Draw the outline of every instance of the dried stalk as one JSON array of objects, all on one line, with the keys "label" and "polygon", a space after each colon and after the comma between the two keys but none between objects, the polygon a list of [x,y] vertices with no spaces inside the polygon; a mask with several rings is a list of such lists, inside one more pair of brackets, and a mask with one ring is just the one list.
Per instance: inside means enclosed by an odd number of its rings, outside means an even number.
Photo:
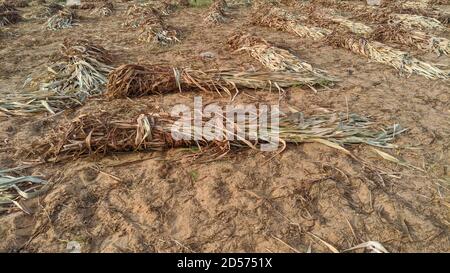
[{"label": "dried stalk", "polygon": [[45,74],[39,78],[40,84],[39,91],[35,91],[30,93],[22,93],[0,98],[0,111],[12,115],[24,115],[32,113],[49,111],[51,113],[55,113],[74,106],[81,105],[87,97],[104,93],[104,87],[107,81],[107,74],[113,69],[108,65],[112,62],[109,54],[105,49],[86,40],[77,40],[75,41],[65,40],[61,48],[61,52],[59,60],[50,66]]},{"label": "dried stalk", "polygon": [[[202,118],[201,127],[196,123],[191,122],[191,129],[187,132],[181,128],[174,126],[179,117],[173,117],[166,113],[154,113],[142,114],[135,118],[127,120],[105,112],[100,114],[82,115],[66,124],[62,124],[54,133],[34,143],[32,150],[43,159],[49,161],[57,161],[87,155],[103,155],[120,152],[163,150],[179,147],[215,147],[222,151],[222,155],[228,152],[231,147],[257,149],[260,144],[269,143],[279,143],[283,146],[287,143],[297,143],[316,142],[332,147],[349,154],[344,145],[364,144],[384,148],[392,148],[396,146],[390,143],[397,135],[405,131],[397,124],[392,127],[377,130],[375,124],[368,119],[354,114],[343,114],[333,113],[316,115],[305,117],[300,113],[291,114],[280,117],[279,126],[269,125],[263,134],[259,124],[250,124],[248,119],[245,124],[237,124],[233,121],[222,119],[218,119],[216,124],[228,122],[230,126],[216,126],[213,134],[201,129],[206,126],[209,120]],[[201,136],[194,140],[195,132],[202,132]]]},{"label": "dried stalk", "polygon": [[287,50],[276,47],[271,45],[266,41],[250,34],[237,33],[228,40],[228,44],[236,51],[243,50],[249,53],[254,58],[266,67],[273,71],[309,72],[314,76],[323,79],[323,81],[329,83],[337,81],[337,78],[330,76],[326,71],[315,68],[313,68],[311,64],[301,60]]},{"label": "dried stalk", "polygon": [[166,66],[128,64],[119,67],[110,73],[108,81],[106,96],[112,98],[136,97],[149,95],[171,93],[179,91],[193,89],[208,92],[226,93],[230,96],[239,92],[239,88],[262,89],[268,89],[275,88],[280,91],[284,88],[295,86],[324,86],[332,83],[321,77],[303,72],[288,72],[284,71],[270,72],[248,72],[232,70],[211,70],[203,71],[186,68],[173,68]]}]

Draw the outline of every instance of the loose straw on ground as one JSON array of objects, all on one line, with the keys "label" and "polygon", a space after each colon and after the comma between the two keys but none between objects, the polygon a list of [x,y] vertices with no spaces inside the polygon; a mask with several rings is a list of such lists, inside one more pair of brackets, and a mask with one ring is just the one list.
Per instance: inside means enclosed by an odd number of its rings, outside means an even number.
[{"label": "loose straw on ground", "polygon": [[48,182],[40,177],[34,176],[15,176],[11,173],[24,168],[20,168],[6,169],[0,170],[0,213],[6,211],[10,211],[12,205],[17,207],[29,215],[32,212],[23,204],[22,200],[25,200],[33,198],[41,194],[43,191],[42,187]]}]

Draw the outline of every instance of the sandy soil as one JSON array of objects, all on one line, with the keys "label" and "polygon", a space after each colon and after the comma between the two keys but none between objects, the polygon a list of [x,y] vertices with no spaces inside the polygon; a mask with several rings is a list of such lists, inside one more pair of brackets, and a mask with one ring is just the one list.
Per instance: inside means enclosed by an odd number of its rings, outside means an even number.
[{"label": "sandy soil", "polygon": [[[387,152],[427,171],[423,172],[384,161],[367,146],[348,147],[357,155],[365,160],[365,164],[333,149],[319,144],[290,145],[279,155],[246,150],[234,151],[221,160],[207,163],[187,160],[183,151],[123,154],[98,158],[85,158],[57,164],[41,164],[26,170],[24,174],[44,175],[51,183],[46,194],[27,203],[34,213],[28,216],[16,208],[0,216],[0,252],[64,252],[68,241],[79,241],[84,252],[304,252],[311,246],[312,252],[330,252],[329,248],[315,236],[342,250],[369,240],[380,241],[390,252],[450,252],[448,184],[450,180],[450,85],[448,81],[431,81],[419,76],[403,77],[394,69],[367,60],[342,49],[336,49],[282,32],[248,24],[249,8],[242,6],[231,9],[229,23],[212,27],[202,24],[201,20],[206,14],[206,8],[180,8],[166,20],[183,32],[182,44],[161,49],[137,42],[137,33],[121,27],[127,3],[114,2],[118,10],[110,17],[97,17],[84,10],[77,11],[82,17],[77,27],[56,31],[45,30],[42,26],[45,20],[28,18],[17,24],[2,28],[0,52],[0,94],[23,92],[22,84],[29,76],[44,69],[64,38],[77,36],[95,41],[113,52],[115,64],[146,62],[205,68],[232,67],[244,68],[262,68],[259,63],[243,52],[232,52],[226,44],[227,38],[238,29],[256,34],[281,47],[288,48],[303,59],[343,79],[335,88],[315,93],[308,89],[294,88],[279,102],[283,108],[289,106],[308,113],[321,108],[353,112],[372,117],[381,124],[399,123],[410,129],[395,142],[403,148]],[[0,168],[14,167],[32,159],[22,159],[23,143],[42,137],[59,124],[82,113],[108,111],[130,116],[149,109],[168,109],[178,103],[192,103],[194,94],[185,93],[110,101],[98,99],[88,101],[85,106],[54,118],[39,116],[0,118]],[[279,93],[247,91],[236,98],[236,103],[266,102],[278,103]],[[424,60],[449,65],[449,59],[407,49]],[[204,103],[217,101],[227,103],[228,99],[202,93]],[[22,15],[32,14],[40,5],[34,1],[30,7],[20,8]],[[217,54],[213,60],[204,60],[198,55],[207,51]]]}]

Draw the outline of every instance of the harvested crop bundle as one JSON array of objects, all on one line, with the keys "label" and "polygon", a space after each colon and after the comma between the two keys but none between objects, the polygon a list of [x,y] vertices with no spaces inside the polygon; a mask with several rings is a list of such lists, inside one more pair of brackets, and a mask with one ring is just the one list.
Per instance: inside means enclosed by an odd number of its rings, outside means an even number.
[{"label": "harvested crop bundle", "polygon": [[365,56],[370,59],[380,63],[386,64],[393,67],[402,73],[421,75],[429,79],[448,79],[450,76],[450,72],[442,70],[437,67],[419,60],[415,58],[408,53],[390,47],[381,43],[352,35],[340,33],[336,33],[328,38],[329,43],[335,46],[345,48],[357,54]]},{"label": "harvested crop bundle", "polygon": [[[83,115],[60,127],[52,134],[33,144],[33,150],[43,159],[50,161],[58,161],[78,157],[84,155],[102,155],[120,152],[165,150],[178,147],[201,146],[205,147],[218,146],[224,155],[231,147],[256,149],[260,145],[266,143],[280,144],[282,148],[288,143],[303,143],[312,142],[324,144],[344,152],[349,153],[344,147],[345,145],[364,144],[385,148],[391,148],[395,147],[391,142],[396,136],[404,131],[398,124],[384,129],[377,129],[373,122],[356,114],[345,114],[333,113],[314,115],[305,117],[300,113],[280,117],[279,127],[271,124],[264,128],[267,133],[261,134],[259,129],[261,125],[257,124],[255,128],[246,124],[238,124],[234,122],[225,128],[216,127],[217,132],[212,135],[204,131],[200,139],[194,140],[194,135],[198,128],[201,133],[208,120],[203,117],[201,124],[194,123],[192,129],[187,133],[174,126],[179,117],[171,117],[169,113],[147,113],[128,120],[104,112],[99,114]],[[256,134],[251,134],[247,131],[255,129]],[[302,116],[302,121],[297,120],[297,116]],[[225,112],[222,116],[228,116]]]},{"label": "harvested crop bundle", "polygon": [[95,9],[96,7],[97,6],[93,3],[82,3],[82,4],[78,6],[74,6],[74,7],[78,7],[78,9],[87,10]]},{"label": "harvested crop bundle", "polygon": [[347,18],[341,16],[337,16],[335,15],[331,17],[328,19],[345,27],[346,27],[353,33],[361,35],[367,35],[373,32],[373,30],[371,27],[359,22],[355,22],[350,20]]},{"label": "harvested crop bundle", "polygon": [[74,12],[70,10],[62,10],[48,19],[45,25],[47,29],[54,30],[69,28],[73,26],[76,16],[75,12]]},{"label": "harvested crop bundle", "polygon": [[271,45],[266,41],[250,34],[237,33],[228,40],[228,44],[235,50],[244,50],[251,54],[250,55],[256,59],[266,67],[274,71],[284,71],[303,72],[308,71],[313,75],[322,78],[326,82],[333,82],[338,80],[328,75],[325,71],[315,68],[310,64],[301,60],[287,50],[276,47]]},{"label": "harvested crop bundle", "polygon": [[225,1],[215,0],[217,1],[213,2],[209,9],[208,13],[204,20],[205,22],[213,24],[217,24],[226,22],[226,18],[225,9],[227,6]]},{"label": "harvested crop bundle", "polygon": [[[327,29],[327,33],[323,33],[323,37],[327,37],[327,42],[334,46],[345,48],[357,54],[365,56],[374,61],[392,66],[401,72],[409,75],[413,73],[427,77],[429,79],[448,79],[450,76],[449,71],[443,70],[431,64],[419,60],[413,57],[408,53],[390,47],[381,43],[359,36],[349,34],[344,31],[338,29],[333,32]],[[269,24],[269,26],[287,31],[296,33],[299,37],[305,37],[304,33],[299,34],[289,29],[286,29],[287,24]],[[311,21],[327,21],[327,19],[319,19],[317,14],[312,14],[309,20]],[[261,21],[260,16],[257,21]]]},{"label": "harvested crop bundle", "polygon": [[10,24],[14,24],[20,21],[21,19],[21,17],[18,12],[14,11],[7,11],[5,12],[0,12],[0,27],[5,26]]},{"label": "harvested crop bundle", "polygon": [[402,28],[391,26],[381,26],[375,30],[371,37],[376,40],[395,42],[401,44],[403,44],[415,47],[421,50],[435,52],[439,56],[443,54],[448,56],[450,53],[450,42],[448,39],[441,37],[435,37],[424,32],[418,31],[406,30]]},{"label": "harvested crop bundle", "polygon": [[31,199],[41,194],[45,190],[41,188],[48,183],[47,181],[37,176],[14,176],[13,173],[22,169],[25,169],[25,167],[16,167],[18,168],[0,170],[0,213],[2,212],[11,210],[10,206],[14,205],[19,208],[26,213],[29,214],[32,212],[21,202],[24,200]]},{"label": "harvested crop bundle", "polygon": [[296,16],[292,15],[287,12],[282,12],[277,8],[270,8],[256,11],[253,15],[253,23],[289,32],[294,33],[300,37],[307,37],[311,38],[315,40],[319,40],[324,38],[333,31],[323,28],[311,26],[307,26],[299,22]]},{"label": "harvested crop bundle", "polygon": [[144,25],[138,39],[143,42],[150,43],[154,43],[160,45],[166,46],[181,42],[179,38],[180,35],[178,31],[163,24],[148,24]]},{"label": "harvested crop bundle", "polygon": [[99,15],[102,16],[109,16],[113,13],[114,9],[114,7],[112,3],[111,2],[107,2],[97,8],[93,8],[95,9],[90,13],[93,14]]},{"label": "harvested crop bundle", "polygon": [[40,18],[47,18],[52,16],[63,10],[64,8],[63,6],[55,3],[49,3],[51,4],[46,4],[39,10],[35,16],[35,17]]},{"label": "harvested crop bundle", "polygon": [[3,3],[1,4],[0,5],[0,13],[7,12],[15,12],[19,11],[15,8],[15,6],[10,3]]},{"label": "harvested crop bundle", "polygon": [[82,104],[87,97],[103,93],[108,73],[113,69],[109,65],[111,62],[111,57],[105,49],[86,40],[66,40],[61,47],[61,51],[59,60],[48,68],[46,73],[36,80],[40,82],[39,91],[16,94],[0,98],[0,111],[10,115],[24,115],[32,113],[49,111],[47,112],[54,113]]},{"label": "harvested crop bundle", "polygon": [[50,82],[42,84],[41,89],[46,90],[55,91],[60,94],[69,95],[80,101],[84,101],[89,96],[102,93],[107,80],[106,75],[113,69],[109,65],[111,62],[111,56],[103,47],[96,45],[86,40],[65,40],[61,48],[61,61],[54,64],[50,69],[52,76]]},{"label": "harvested crop bundle", "polygon": [[164,1],[162,2],[157,2],[154,8],[159,11],[161,15],[167,16],[174,12],[176,9],[176,5],[172,3],[164,2]]},{"label": "harvested crop bundle", "polygon": [[133,5],[128,8],[126,12],[126,17],[127,15],[126,21],[121,25],[124,27],[138,28],[147,25],[162,24],[162,17],[160,13],[156,9]]},{"label": "harvested crop bundle", "polygon": [[441,31],[445,29],[445,26],[444,26],[436,19],[428,17],[418,15],[404,14],[393,14],[390,16],[390,20],[391,24],[394,24],[399,25],[413,29],[416,28],[431,30],[437,30]]},{"label": "harvested crop bundle", "polygon": [[[21,8],[28,7],[29,5],[29,1],[27,0],[8,0],[10,1],[5,1],[5,3],[3,3],[14,7]],[[1,11],[1,6],[0,9]]]},{"label": "harvested crop bundle", "polygon": [[147,65],[127,64],[119,67],[110,73],[108,81],[106,96],[110,98],[114,98],[135,97],[158,94],[171,93],[188,89],[194,89],[209,92],[225,93],[231,96],[233,90],[237,95],[239,88],[262,89],[268,89],[275,88],[281,91],[284,88],[295,86],[323,86],[331,83],[323,78],[303,72],[288,72],[284,71],[266,72],[249,72],[230,70],[209,70],[205,71],[167,67],[169,66]]}]

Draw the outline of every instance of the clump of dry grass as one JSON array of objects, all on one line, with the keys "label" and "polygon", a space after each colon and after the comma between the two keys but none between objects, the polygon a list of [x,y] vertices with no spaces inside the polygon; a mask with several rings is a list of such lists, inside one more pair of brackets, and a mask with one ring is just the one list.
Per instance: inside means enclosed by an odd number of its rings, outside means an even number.
[{"label": "clump of dry grass", "polygon": [[77,16],[75,12],[71,10],[66,9],[58,11],[58,13],[50,17],[45,24],[46,28],[52,30],[56,30],[61,29],[68,28],[72,27]]},{"label": "clump of dry grass", "polygon": [[234,70],[210,70],[204,71],[185,68],[173,68],[168,66],[127,64],[119,67],[110,73],[108,81],[106,96],[112,98],[136,97],[149,95],[170,93],[185,90],[199,90],[207,92],[216,92],[219,94],[225,93],[230,96],[238,94],[240,88],[261,89],[275,89],[281,92],[283,88],[295,86],[324,86],[332,83],[323,78],[303,72],[288,72],[284,71],[262,72],[249,72]]},{"label": "clump of dry grass", "polygon": [[31,214],[31,212],[25,205],[22,201],[23,200],[31,199],[39,195],[44,191],[42,187],[47,184],[47,181],[37,176],[15,176],[13,173],[20,170],[26,167],[16,167],[18,168],[0,170],[0,213],[6,211],[11,211],[11,204],[19,208],[27,214]]},{"label": "clump of dry grass", "polygon": [[18,12],[14,11],[6,11],[4,12],[0,12],[0,27],[2,27],[10,24],[14,24],[18,22],[22,19]]},{"label": "clump of dry grass", "polygon": [[408,53],[390,47],[384,44],[361,37],[358,37],[354,35],[341,33],[336,33],[329,36],[328,41],[330,44],[338,47],[345,48],[355,53],[366,57],[377,62],[385,64],[393,67],[399,71],[408,75],[413,74],[421,75],[429,79],[448,79],[450,75],[449,71],[442,70],[435,66],[419,60],[415,58]]},{"label": "clump of dry grass", "polygon": [[107,75],[113,69],[109,65],[111,62],[111,56],[105,49],[86,40],[65,40],[61,47],[61,52],[58,61],[52,64],[45,73],[36,79],[33,83],[39,82],[39,90],[34,92],[14,94],[0,98],[0,111],[12,115],[24,115],[32,113],[49,111],[47,112],[54,113],[82,104],[87,97],[94,95],[102,94],[107,80]]},{"label": "clump of dry grass", "polygon": [[225,10],[228,6],[225,0],[215,0],[211,5],[209,9],[208,13],[204,20],[204,22],[211,24],[217,24],[226,22],[226,17]]},{"label": "clump of dry grass", "polygon": [[229,38],[228,43],[234,50],[244,50],[266,67],[274,71],[310,72],[313,76],[321,78],[327,83],[332,83],[338,80],[334,77],[330,76],[326,71],[315,68],[313,68],[311,64],[301,60],[296,56],[287,50],[276,47],[270,44],[265,40],[250,34],[238,33]]},{"label": "clump of dry grass", "polygon": [[443,54],[448,56],[450,53],[450,42],[448,39],[441,37],[435,37],[426,33],[421,31],[417,31],[405,30],[404,28],[387,25],[378,27],[372,34],[372,38],[376,40],[388,41],[411,46],[418,48],[419,50],[435,52],[439,56]]},{"label": "clump of dry grass", "polygon": [[324,38],[332,32],[332,31],[324,28],[311,26],[307,26],[300,22],[296,16],[286,11],[283,11],[276,7],[271,7],[269,8],[261,9],[254,12],[253,16],[253,23],[273,28],[280,30],[289,32],[294,33],[300,37],[306,37],[311,38],[315,40],[319,40]]},{"label": "clump of dry grass", "polygon": [[110,16],[114,11],[114,6],[111,2],[107,2],[98,7],[93,9],[94,10],[90,13],[93,14],[106,17],[106,16]]},{"label": "clump of dry grass", "polygon": [[[86,155],[102,155],[121,152],[163,150],[181,147],[208,147],[200,150],[204,153],[208,148],[215,147],[214,151],[220,150],[222,155],[226,154],[231,148],[250,148],[257,149],[260,144],[271,143],[281,144],[281,151],[288,142],[297,144],[311,142],[320,143],[350,154],[344,147],[347,145],[362,144],[385,148],[391,148],[396,147],[391,143],[395,136],[405,131],[398,124],[384,129],[378,129],[375,123],[364,117],[351,113],[347,114],[331,113],[305,116],[301,113],[282,115],[278,127],[268,126],[267,134],[258,133],[250,137],[248,120],[244,127],[234,121],[227,120],[228,123],[232,122],[232,129],[216,127],[219,134],[209,135],[204,131],[200,139],[194,141],[194,134],[203,128],[209,120],[203,117],[201,127],[197,123],[193,124],[194,128],[188,132],[184,132],[173,126],[179,118],[163,112],[142,114],[132,119],[126,119],[105,112],[93,114],[82,115],[56,129],[54,133],[34,143],[32,150],[43,159],[49,161],[58,161]],[[184,136],[183,140],[175,139],[173,135]],[[260,132],[258,124],[256,132]]]}]

